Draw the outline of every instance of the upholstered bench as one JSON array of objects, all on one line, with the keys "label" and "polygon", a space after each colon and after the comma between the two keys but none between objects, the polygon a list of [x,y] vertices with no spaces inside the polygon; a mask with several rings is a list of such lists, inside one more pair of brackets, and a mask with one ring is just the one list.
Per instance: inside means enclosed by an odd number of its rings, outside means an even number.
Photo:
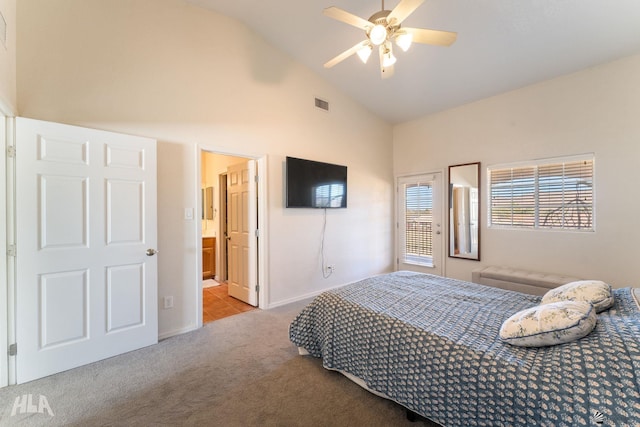
[{"label": "upholstered bench", "polygon": [[476,269],[472,273],[472,282],[495,287],[512,290],[529,294],[542,296],[549,290],[570,282],[580,280],[580,278],[556,274],[535,272],[519,269],[497,266],[488,266]]}]

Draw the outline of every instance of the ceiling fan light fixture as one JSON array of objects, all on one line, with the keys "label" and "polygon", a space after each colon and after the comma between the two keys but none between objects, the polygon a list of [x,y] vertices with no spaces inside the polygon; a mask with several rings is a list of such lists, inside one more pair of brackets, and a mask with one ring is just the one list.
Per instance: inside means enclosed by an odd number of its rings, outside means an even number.
[{"label": "ceiling fan light fixture", "polygon": [[400,33],[396,38],[396,44],[405,52],[409,49],[412,43],[413,39],[413,35],[410,33]]},{"label": "ceiling fan light fixture", "polygon": [[391,10],[385,9],[384,0],[382,0],[382,9],[365,19],[333,6],[324,9],[323,14],[334,19],[358,28],[364,31],[366,35],[365,39],[338,55],[324,64],[324,68],[330,68],[343,61],[347,58],[357,53],[363,63],[367,63],[373,49],[378,48],[376,53],[379,58],[381,73],[383,79],[393,76],[396,59],[392,52],[394,42],[401,49],[406,52],[411,46],[413,42],[433,45],[448,46],[455,42],[457,36],[456,32],[443,31],[419,28],[410,28],[402,26],[405,19],[411,15],[425,0],[397,0],[400,2]]},{"label": "ceiling fan light fixture", "polygon": [[378,24],[373,27],[369,33],[369,38],[374,45],[378,46],[385,42],[387,38],[387,28],[382,25]]},{"label": "ceiling fan light fixture", "polygon": [[357,54],[362,62],[366,64],[372,52],[372,47],[371,45],[367,45],[357,51]]}]

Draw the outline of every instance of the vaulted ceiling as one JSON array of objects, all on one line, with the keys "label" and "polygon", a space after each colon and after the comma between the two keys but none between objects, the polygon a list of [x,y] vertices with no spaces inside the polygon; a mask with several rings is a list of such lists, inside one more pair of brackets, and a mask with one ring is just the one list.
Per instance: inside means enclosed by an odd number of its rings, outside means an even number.
[{"label": "vaulted ceiling", "polygon": [[[187,0],[194,4],[211,9],[240,21],[274,45],[308,67],[368,109],[391,123],[399,123],[627,56],[640,53],[640,0],[427,0],[402,24],[409,27],[427,28],[457,32],[457,41],[449,47],[413,44],[408,52],[394,51],[397,58],[394,77],[381,79],[377,57],[373,55],[366,65],[355,55],[327,70],[322,64],[367,37],[362,30],[324,16],[323,9],[333,5],[365,19],[382,9],[380,0],[251,0]],[[385,9],[392,10],[400,0],[386,0]]]}]

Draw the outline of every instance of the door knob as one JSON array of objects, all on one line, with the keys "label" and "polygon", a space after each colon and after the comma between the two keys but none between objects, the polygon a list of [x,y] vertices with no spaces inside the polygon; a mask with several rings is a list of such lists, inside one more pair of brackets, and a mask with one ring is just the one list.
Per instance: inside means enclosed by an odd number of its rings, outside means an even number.
[{"label": "door knob", "polygon": [[159,252],[154,249],[151,248],[146,250],[146,255],[149,256],[153,256]]}]

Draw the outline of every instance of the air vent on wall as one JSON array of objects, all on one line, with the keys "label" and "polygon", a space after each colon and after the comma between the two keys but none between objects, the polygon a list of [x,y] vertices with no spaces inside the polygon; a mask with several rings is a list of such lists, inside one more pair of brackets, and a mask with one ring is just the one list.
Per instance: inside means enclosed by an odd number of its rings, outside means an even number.
[{"label": "air vent on wall", "polygon": [[318,98],[315,98],[315,106],[326,111],[329,111],[329,102]]}]

